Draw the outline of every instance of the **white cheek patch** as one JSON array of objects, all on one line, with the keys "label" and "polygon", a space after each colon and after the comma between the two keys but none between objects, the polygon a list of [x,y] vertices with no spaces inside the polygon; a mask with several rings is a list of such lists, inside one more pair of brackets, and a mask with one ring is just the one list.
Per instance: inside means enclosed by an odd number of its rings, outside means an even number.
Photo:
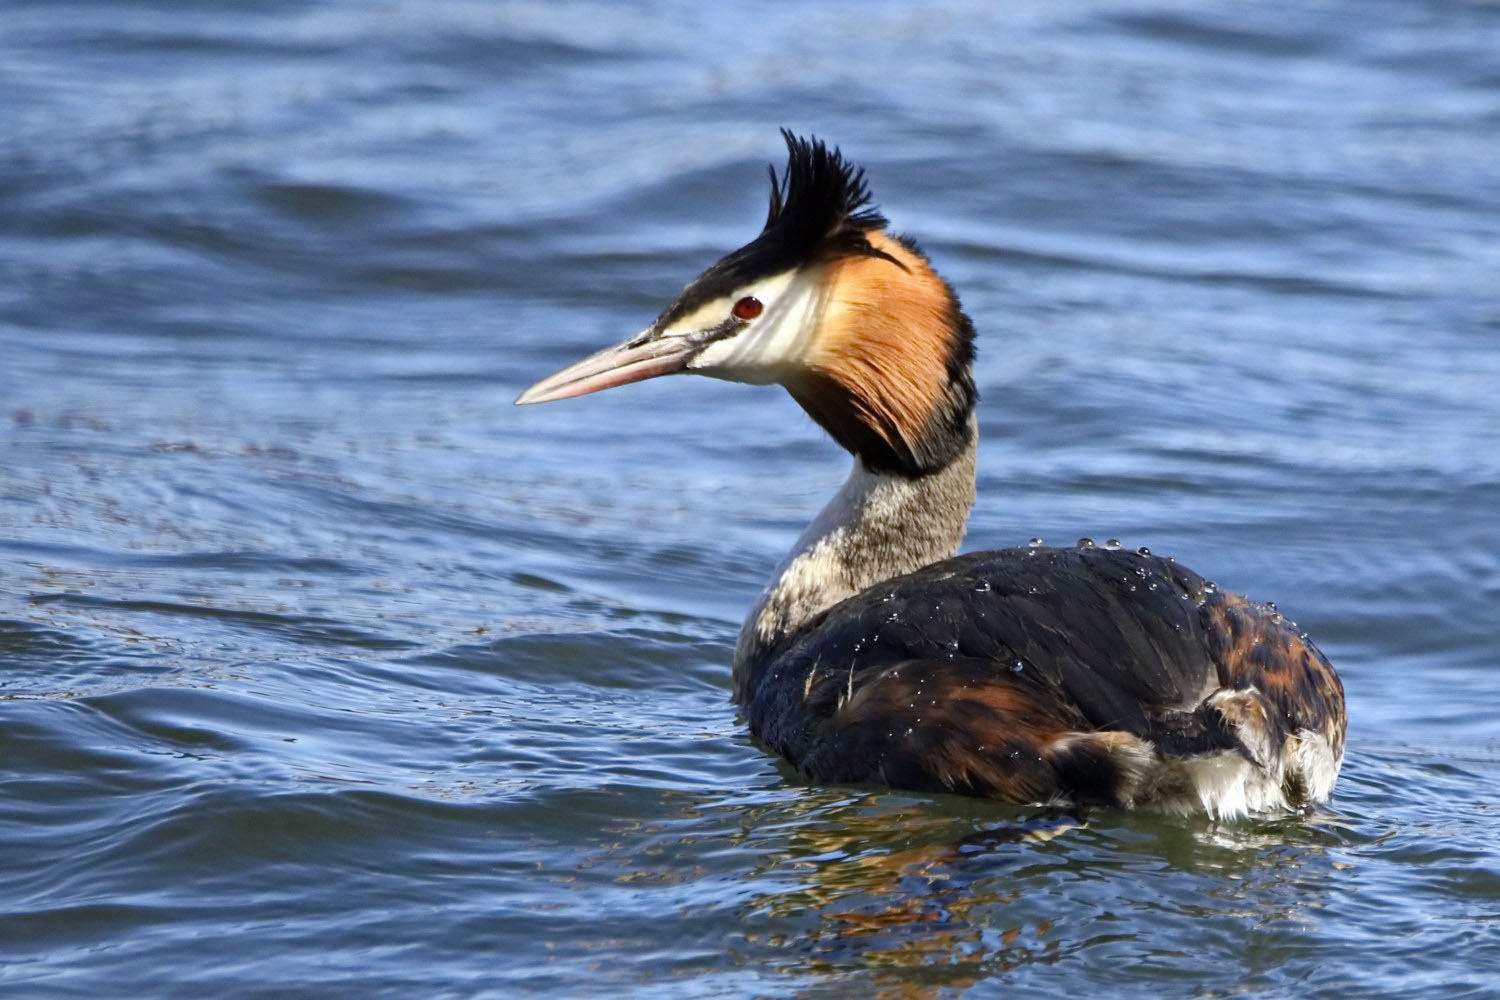
[{"label": "white cheek patch", "polygon": [[721,324],[730,317],[732,305],[737,300],[727,297],[721,297],[707,302],[662,330],[660,335],[666,337],[698,335]]},{"label": "white cheek patch", "polygon": [[[764,313],[736,334],[710,344],[689,363],[688,370],[715,377],[754,384],[763,384],[781,380],[789,366],[798,366],[807,355],[816,333],[826,300],[819,268],[808,271],[789,271],[746,286],[732,299],[727,298],[717,303],[721,310],[717,322],[727,317],[734,301],[742,295],[753,295],[765,305]],[[710,307],[694,312],[695,318]]]}]

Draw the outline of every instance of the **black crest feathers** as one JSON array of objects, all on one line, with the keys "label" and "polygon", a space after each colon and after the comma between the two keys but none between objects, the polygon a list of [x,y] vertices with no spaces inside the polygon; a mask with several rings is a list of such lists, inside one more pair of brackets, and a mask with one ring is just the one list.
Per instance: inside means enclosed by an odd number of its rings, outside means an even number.
[{"label": "black crest feathers", "polygon": [[904,269],[905,265],[870,244],[866,232],[886,226],[886,218],[872,205],[863,170],[845,160],[841,153],[814,137],[800,138],[784,128],[782,134],[788,148],[788,162],[780,178],[772,166],[769,210],[764,228],[754,240],[724,257],[692,281],[655,322],[660,329],[708,301],[727,295],[749,282],[803,266],[816,260],[848,256],[867,256],[885,259]]},{"label": "black crest feathers", "polygon": [[803,261],[820,252],[867,254],[873,251],[863,236],[867,230],[885,227],[887,220],[872,204],[863,170],[846,161],[837,148],[831,150],[816,137],[800,138],[784,128],[781,133],[788,149],[788,163],[779,181],[774,167],[770,168],[771,188],[767,220],[758,242],[773,243],[791,261]]}]

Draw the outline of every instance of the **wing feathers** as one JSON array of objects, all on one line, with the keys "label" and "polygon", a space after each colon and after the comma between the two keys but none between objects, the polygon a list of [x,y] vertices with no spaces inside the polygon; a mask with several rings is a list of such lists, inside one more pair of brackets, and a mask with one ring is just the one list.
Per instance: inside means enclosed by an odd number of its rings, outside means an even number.
[{"label": "wing feathers", "polygon": [[951,559],[881,585],[829,610],[771,655],[750,688],[746,708],[752,731],[816,779],[957,792],[1022,802],[1057,801],[1130,805],[1143,796],[1165,794],[1162,764],[1235,752],[1254,765],[1258,780],[1293,804],[1327,796],[1342,755],[1345,710],[1338,678],[1316,647],[1270,608],[1215,590],[1172,561],[1116,549],[1005,549]]}]

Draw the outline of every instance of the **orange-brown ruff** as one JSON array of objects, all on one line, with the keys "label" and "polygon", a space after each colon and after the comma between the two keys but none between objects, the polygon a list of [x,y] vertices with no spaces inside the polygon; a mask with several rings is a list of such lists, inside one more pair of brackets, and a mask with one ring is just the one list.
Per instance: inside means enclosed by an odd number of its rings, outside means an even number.
[{"label": "orange-brown ruff", "polygon": [[948,366],[957,303],[955,297],[919,252],[880,231],[865,231],[865,238],[883,257],[860,256],[839,258],[827,266],[828,301],[821,318],[821,334],[811,345],[804,371],[791,376],[785,385],[800,405],[840,440],[874,434],[892,452],[922,455],[934,412],[946,408],[950,420],[970,402],[951,393]]},{"label": "orange-brown ruff", "polygon": [[1115,547],[1017,548],[955,556],[974,497],[976,444],[972,366],[974,330],[954,294],[911,240],[886,233],[886,220],[871,205],[862,173],[822,143],[785,134],[790,156],[759,237],[707,268],[643,333],[570,366],[527,389],[520,404],[560,399],[665,374],[687,372],[752,383],[779,382],[855,459],[849,480],[803,533],[744,623],[734,659],[734,692],[755,735],[815,779],[977,795],[1013,802],[1154,807],[1227,816],[1304,807],[1329,798],[1341,764],[1346,723],[1340,679],[1316,646],[1273,608],[1219,590],[1173,560]]}]

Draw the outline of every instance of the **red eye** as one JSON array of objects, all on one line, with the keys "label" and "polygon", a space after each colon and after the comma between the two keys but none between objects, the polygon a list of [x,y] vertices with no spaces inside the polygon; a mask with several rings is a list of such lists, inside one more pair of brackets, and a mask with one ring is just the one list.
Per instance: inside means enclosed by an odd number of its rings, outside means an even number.
[{"label": "red eye", "polygon": [[752,296],[747,296],[737,300],[732,309],[732,313],[736,318],[746,321],[752,320],[762,313],[764,306],[758,299]]}]

